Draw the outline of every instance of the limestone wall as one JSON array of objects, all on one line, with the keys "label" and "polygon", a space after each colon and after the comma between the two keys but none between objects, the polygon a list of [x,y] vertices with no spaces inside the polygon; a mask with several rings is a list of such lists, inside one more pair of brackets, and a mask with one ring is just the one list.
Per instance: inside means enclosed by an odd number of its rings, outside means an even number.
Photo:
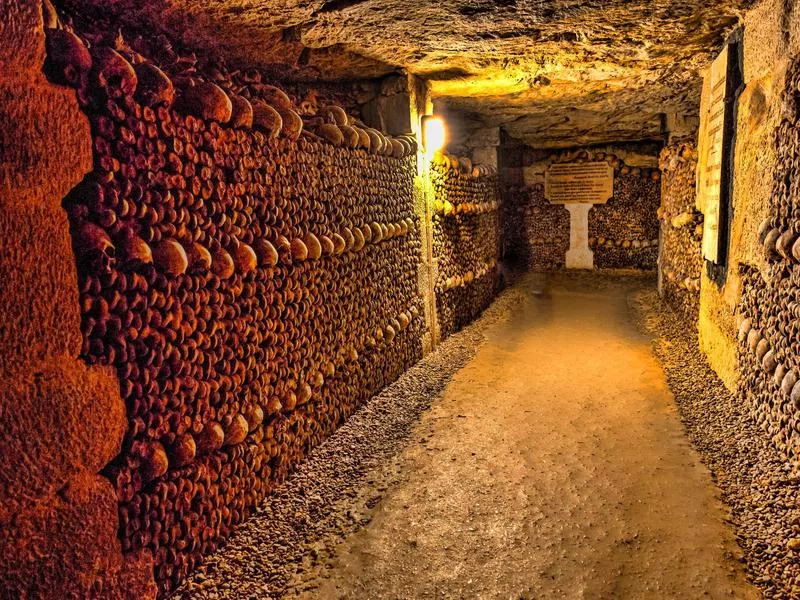
[{"label": "limestone wall", "polygon": [[[746,86],[739,100],[732,191],[733,216],[731,230],[729,269],[725,281],[721,286],[704,275],[702,279],[699,327],[700,343],[714,369],[750,410],[754,420],[763,427],[765,434],[786,457],[795,463],[800,453],[798,408],[800,367],[797,339],[797,298],[800,282],[797,275],[799,223],[797,219],[799,173],[797,169],[798,143],[800,136],[800,16],[789,4],[774,0],[765,0],[744,18],[744,78]],[[709,98],[706,84],[704,103]]]},{"label": "limestone wall", "polygon": [[[765,269],[763,253],[757,234],[759,226],[768,214],[774,179],[778,166],[776,150],[776,133],[781,122],[785,117],[782,95],[786,85],[786,72],[791,59],[800,51],[800,12],[791,10],[791,4],[776,0],[765,0],[744,16],[744,80],[746,85],[738,104],[737,137],[734,160],[732,198],[733,214],[731,228],[729,267],[725,284],[720,287],[704,275],[701,282],[699,329],[700,344],[714,369],[730,389],[735,390],[739,374],[736,345],[737,333],[737,315],[742,285],[740,273],[743,266]],[[707,85],[703,92],[703,103],[708,99]],[[698,204],[698,210],[704,213],[704,207]]]},{"label": "limestone wall", "polygon": [[760,268],[753,266],[740,266],[742,290],[739,312],[738,342],[739,394],[743,402],[747,403],[756,422],[762,426],[773,442],[786,456],[795,461],[800,457],[800,350],[797,340],[798,332],[800,274],[796,267],[800,260],[800,220],[797,215],[800,204],[800,169],[797,159],[800,153],[800,56],[790,63],[780,98],[784,116],[775,138],[777,162],[768,214],[757,231],[764,263]]}]

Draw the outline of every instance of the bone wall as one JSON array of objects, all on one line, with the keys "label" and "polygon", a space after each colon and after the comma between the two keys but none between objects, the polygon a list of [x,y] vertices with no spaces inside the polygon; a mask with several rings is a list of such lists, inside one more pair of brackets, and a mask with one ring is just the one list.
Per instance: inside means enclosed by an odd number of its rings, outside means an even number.
[{"label": "bone wall", "polygon": [[697,162],[696,146],[692,143],[669,145],[662,150],[660,159],[662,179],[661,206],[658,211],[661,224],[661,248],[659,260],[662,296],[676,308],[682,311],[691,324],[696,324],[698,318],[700,281],[703,267],[702,249],[703,215],[695,207],[695,174]]},{"label": "bone wall", "polygon": [[224,124],[202,99],[187,97],[183,103],[201,102],[200,109],[179,110],[144,104],[110,80],[86,106],[94,136],[95,169],[68,200],[79,263],[85,361],[115,366],[128,412],[128,426],[121,454],[107,470],[120,502],[120,535],[124,552],[152,551],[160,590],[168,592],[208,553],[214,551],[305,453],[332,432],[358,406],[420,358],[422,329],[416,279],[419,256],[418,224],[413,211],[414,155],[380,137],[374,153],[343,138],[358,131],[344,123],[320,123],[316,135],[299,135],[289,127],[290,108],[283,108],[282,125],[257,120],[259,105],[253,95],[254,128]]},{"label": "bone wall", "polygon": [[511,262],[526,270],[544,271],[562,269],[565,265],[566,252],[569,248],[569,232],[570,218],[569,213],[563,205],[551,204],[544,196],[544,186],[541,182],[530,186],[520,185],[506,185],[503,189],[503,208],[505,252]]},{"label": "bone wall", "polygon": [[[412,135],[389,137],[356,121],[347,111],[314,95],[288,94],[266,82],[257,71],[231,71],[180,52],[164,39],[109,37],[36,8],[32,24],[38,36],[38,57],[27,69],[41,81],[15,104],[1,102],[4,148],[27,140],[11,158],[19,172],[3,173],[3,185],[21,205],[4,205],[2,224],[12,249],[3,258],[3,281],[20,289],[19,301],[5,306],[9,322],[21,327],[1,332],[8,351],[1,360],[12,396],[0,414],[11,441],[3,439],[2,521],[21,524],[1,529],[0,591],[11,598],[51,588],[53,596],[149,597],[170,592],[206,554],[215,550],[310,449],[324,439],[359,406],[421,357],[426,325],[420,281],[421,229],[416,143]],[[464,243],[450,262],[466,282],[470,268],[476,285],[454,305],[461,326],[492,298],[494,278],[482,270],[488,249]],[[482,224],[494,197],[494,177],[484,172],[453,183],[453,197],[476,233],[492,232],[495,259],[498,231]],[[67,544],[85,555],[48,553]],[[53,137],[35,147],[51,118]],[[34,91],[45,99],[38,114],[33,114]],[[39,171],[31,170],[29,158],[38,156]]]},{"label": "bone wall", "polygon": [[660,200],[660,173],[650,144],[640,149],[627,147],[607,147],[550,153],[523,148],[518,159],[521,163],[523,183],[511,181],[504,185],[504,216],[505,250],[510,260],[525,268],[540,270],[564,268],[566,252],[569,248],[569,213],[563,206],[550,203],[544,196],[544,178],[547,167],[554,162],[607,161],[614,167],[614,195],[606,204],[593,206],[589,214],[589,243],[594,255],[595,268],[620,268],[655,269],[658,250],[658,222],[657,213]]},{"label": "bone wall", "polygon": [[659,227],[657,213],[660,202],[659,170],[633,167],[620,163],[615,168],[613,197],[605,204],[593,206],[589,214],[589,237],[590,247],[593,251],[595,268],[629,268],[647,270],[656,268],[658,249],[658,233]]},{"label": "bone wall", "polygon": [[740,373],[738,392],[742,400],[747,403],[755,420],[787,458],[795,462],[800,454],[800,349],[798,342],[800,307],[797,300],[800,289],[800,223],[796,215],[800,199],[797,184],[800,179],[800,167],[797,160],[800,152],[797,142],[800,137],[800,60],[796,59],[789,68],[782,96],[784,118],[775,136],[777,162],[768,214],[758,229],[758,236],[763,248],[764,267],[741,266],[742,291],[739,309],[738,358]]},{"label": "bone wall", "polygon": [[501,235],[498,216],[499,201],[497,191],[496,167],[481,165],[472,166],[470,159],[441,155],[434,158],[431,171],[434,190],[433,225],[433,254],[436,261],[438,275],[435,285],[437,316],[440,339],[444,339],[470,322],[490,304],[498,289],[498,265]]}]

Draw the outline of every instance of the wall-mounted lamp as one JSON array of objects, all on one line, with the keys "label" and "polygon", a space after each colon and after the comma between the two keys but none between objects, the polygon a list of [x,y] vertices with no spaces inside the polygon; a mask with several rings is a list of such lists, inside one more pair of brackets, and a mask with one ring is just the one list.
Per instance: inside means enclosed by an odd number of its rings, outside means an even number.
[{"label": "wall-mounted lamp", "polygon": [[429,157],[444,148],[446,140],[446,132],[444,122],[441,118],[430,115],[422,116],[422,141],[425,152]]}]

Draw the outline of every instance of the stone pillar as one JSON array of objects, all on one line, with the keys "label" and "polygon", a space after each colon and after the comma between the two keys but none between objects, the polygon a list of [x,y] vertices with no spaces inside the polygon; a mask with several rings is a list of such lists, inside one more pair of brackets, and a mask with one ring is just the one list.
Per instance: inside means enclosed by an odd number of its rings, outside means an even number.
[{"label": "stone pillar", "polygon": [[699,127],[699,115],[694,114],[690,115],[675,113],[666,113],[664,121],[664,128],[667,135],[667,143],[671,145],[687,139],[696,139],[697,134]]},{"label": "stone pillar", "polygon": [[569,269],[593,269],[593,252],[590,250],[588,242],[588,214],[593,205],[586,203],[569,203],[564,205],[570,213],[570,247],[566,254],[566,267]]},{"label": "stone pillar", "polygon": [[414,77],[409,75],[390,75],[382,80],[379,95],[361,106],[361,116],[365,124],[390,135],[398,135],[415,131],[414,107],[417,94]]},{"label": "stone pillar", "polygon": [[60,202],[93,166],[89,124],[79,107],[73,90],[50,84],[41,73],[46,51],[40,0],[0,0],[0,165],[0,234],[4,240],[0,259],[0,449],[0,598],[152,598],[155,594],[151,561],[146,557],[123,558],[118,537],[117,497],[110,482],[98,473],[119,452],[126,425],[125,412],[115,372],[111,368],[89,367],[79,357],[82,343],[77,276],[67,216]]},{"label": "stone pillar", "polygon": [[425,158],[421,152],[418,156],[422,173],[415,178],[415,202],[416,212],[420,221],[421,257],[419,265],[417,282],[419,294],[423,301],[425,324],[425,330],[422,341],[423,357],[431,352],[438,344],[440,340],[436,309],[435,283],[437,276],[437,266],[432,249],[432,220],[431,203],[432,189],[428,166],[425,162]]},{"label": "stone pillar", "polygon": [[[437,275],[437,267],[436,260],[433,256],[433,235],[432,218],[433,188],[430,175],[430,166],[425,155],[422,151],[422,134],[420,126],[420,116],[432,113],[432,103],[427,83],[413,76],[408,76],[405,88],[407,92],[404,113],[410,131],[415,134],[418,144],[417,162],[418,168],[414,183],[415,193],[415,213],[419,220],[419,232],[421,244],[421,253],[417,279],[418,293],[423,301],[423,314],[425,321],[425,332],[421,341],[423,357],[431,352],[441,342],[437,320],[435,286]],[[396,123],[401,123],[402,119],[396,115],[394,119],[385,119],[384,124],[392,120]]]}]

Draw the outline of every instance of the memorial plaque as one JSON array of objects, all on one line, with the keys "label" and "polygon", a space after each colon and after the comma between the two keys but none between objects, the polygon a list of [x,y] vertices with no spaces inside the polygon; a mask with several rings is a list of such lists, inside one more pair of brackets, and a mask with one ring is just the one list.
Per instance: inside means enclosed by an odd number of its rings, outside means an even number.
[{"label": "memorial plaque", "polygon": [[704,122],[703,133],[700,142],[700,154],[698,168],[698,190],[704,210],[703,257],[717,263],[719,252],[719,238],[722,166],[726,108],[727,73],[729,52],[727,46],[712,63],[709,78],[709,93],[706,109],[702,117]]},{"label": "memorial plaque", "polygon": [[552,203],[564,203],[605,204],[613,195],[613,183],[614,175],[613,168],[608,162],[586,162],[584,163],[556,163],[549,166],[545,174],[545,198]]}]

